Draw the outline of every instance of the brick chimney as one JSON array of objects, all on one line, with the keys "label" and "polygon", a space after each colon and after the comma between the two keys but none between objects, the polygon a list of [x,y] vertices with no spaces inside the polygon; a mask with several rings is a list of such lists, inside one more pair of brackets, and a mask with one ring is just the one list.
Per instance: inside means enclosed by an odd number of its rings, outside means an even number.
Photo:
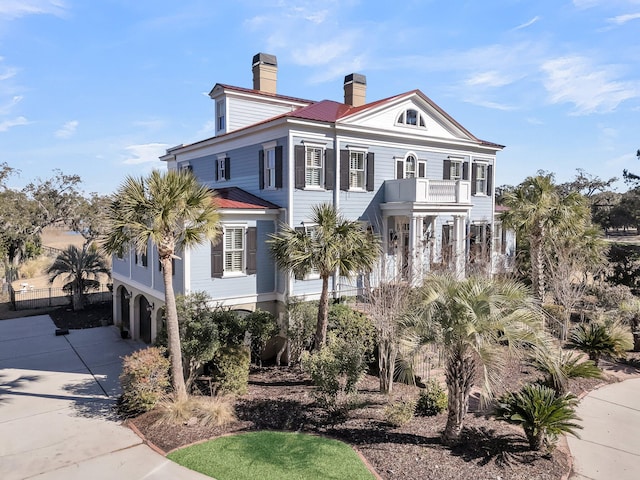
[{"label": "brick chimney", "polygon": [[344,80],[344,103],[355,107],[363,105],[366,103],[366,77],[361,74],[353,73],[346,76]]},{"label": "brick chimney", "polygon": [[275,94],[276,92],[277,70],[277,61],[276,56],[263,53],[254,54],[252,65],[253,77],[253,89],[261,91],[261,92]]}]

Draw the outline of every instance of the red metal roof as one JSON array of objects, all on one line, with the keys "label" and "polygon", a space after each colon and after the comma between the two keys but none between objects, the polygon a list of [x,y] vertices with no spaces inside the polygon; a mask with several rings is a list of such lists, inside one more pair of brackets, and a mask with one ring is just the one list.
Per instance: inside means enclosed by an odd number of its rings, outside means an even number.
[{"label": "red metal roof", "polygon": [[231,187],[227,188],[222,188],[214,189],[216,194],[215,201],[219,209],[276,209],[281,208],[276,205],[252,194],[237,187]]}]

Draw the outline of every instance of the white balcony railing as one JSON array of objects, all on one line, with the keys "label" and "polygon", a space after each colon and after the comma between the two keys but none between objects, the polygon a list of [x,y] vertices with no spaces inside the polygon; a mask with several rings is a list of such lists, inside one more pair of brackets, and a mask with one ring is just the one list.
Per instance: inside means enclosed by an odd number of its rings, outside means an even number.
[{"label": "white balcony railing", "polygon": [[436,180],[421,178],[407,178],[409,179],[385,180],[385,202],[411,202],[433,204],[469,204],[471,199],[471,184],[469,181],[457,180]]}]

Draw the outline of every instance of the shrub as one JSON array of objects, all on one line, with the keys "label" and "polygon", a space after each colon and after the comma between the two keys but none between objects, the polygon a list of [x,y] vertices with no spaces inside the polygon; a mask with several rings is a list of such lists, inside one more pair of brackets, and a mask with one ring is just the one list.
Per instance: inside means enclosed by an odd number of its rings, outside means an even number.
[{"label": "shrub", "polygon": [[297,302],[291,303],[288,307],[288,316],[287,337],[289,345],[289,365],[301,362],[303,352],[310,349],[313,343],[317,320],[318,302]]},{"label": "shrub", "polygon": [[592,322],[585,324],[581,324],[574,328],[569,337],[569,345],[582,351],[588,354],[589,358],[597,367],[602,356],[610,356],[616,358],[622,358],[626,355],[626,351],[631,349],[633,345],[631,334],[626,328],[619,323],[614,321],[607,321],[603,322]]},{"label": "shrub", "polygon": [[303,369],[308,372],[314,385],[317,387],[316,398],[319,403],[326,407],[335,407],[337,403],[337,398],[341,388],[340,381],[341,367],[340,362],[331,349],[327,346],[319,351],[312,354],[308,352],[303,352],[301,360],[301,364]]},{"label": "shrub", "polygon": [[119,378],[122,386],[123,392],[120,403],[120,412],[126,416],[134,416],[151,410],[167,391],[170,384],[169,377],[169,362],[164,348],[151,347],[135,352],[123,358],[123,371]]},{"label": "shrub", "polygon": [[551,446],[555,444],[560,434],[569,433],[577,436],[575,430],[583,427],[574,422],[579,419],[576,415],[574,409],[578,402],[578,398],[571,394],[557,396],[554,390],[543,385],[535,384],[527,384],[519,392],[506,394],[499,399],[494,413],[496,417],[509,423],[522,426],[531,449],[536,451],[541,450],[544,445]]},{"label": "shrub", "polygon": [[193,419],[200,425],[206,427],[225,425],[232,422],[236,419],[235,413],[232,405],[225,397],[208,397],[190,396],[185,400],[180,401],[174,398],[166,398],[158,403],[158,408],[161,414],[156,424],[180,425],[189,422]]},{"label": "shrub", "polygon": [[416,404],[415,413],[421,416],[433,416],[438,414],[447,409],[447,393],[437,381],[431,379],[426,382],[426,386],[421,391]]},{"label": "shrub", "polygon": [[536,350],[534,356],[530,361],[531,365],[544,375],[543,384],[554,390],[558,396],[567,393],[568,383],[568,379],[575,378],[602,378],[602,373],[592,360],[582,361],[581,355],[570,352],[564,352],[560,350],[556,352],[550,352],[543,350]]},{"label": "shrub", "polygon": [[251,336],[251,352],[253,362],[261,364],[261,356],[266,344],[270,338],[279,333],[279,329],[275,317],[270,313],[259,309],[248,314],[245,318],[248,330]]},{"label": "shrub", "polygon": [[228,394],[243,394],[247,392],[250,362],[250,352],[246,347],[238,346],[226,346],[219,349],[213,359],[213,378],[219,393]]},{"label": "shrub", "polygon": [[391,426],[400,427],[408,423],[413,418],[416,407],[416,402],[412,400],[401,400],[386,406],[384,412],[385,419]]}]

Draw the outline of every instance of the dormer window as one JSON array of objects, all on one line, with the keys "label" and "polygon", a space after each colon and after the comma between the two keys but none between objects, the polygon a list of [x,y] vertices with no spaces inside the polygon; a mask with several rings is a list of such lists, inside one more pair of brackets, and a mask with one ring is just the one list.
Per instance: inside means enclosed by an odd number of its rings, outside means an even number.
[{"label": "dormer window", "polygon": [[216,101],[216,133],[224,132],[226,129],[226,117],[225,113],[226,113],[225,103],[224,99]]},{"label": "dormer window", "polygon": [[396,123],[400,124],[419,127],[426,128],[424,117],[417,110],[413,109],[408,109],[402,112],[401,112]]}]

